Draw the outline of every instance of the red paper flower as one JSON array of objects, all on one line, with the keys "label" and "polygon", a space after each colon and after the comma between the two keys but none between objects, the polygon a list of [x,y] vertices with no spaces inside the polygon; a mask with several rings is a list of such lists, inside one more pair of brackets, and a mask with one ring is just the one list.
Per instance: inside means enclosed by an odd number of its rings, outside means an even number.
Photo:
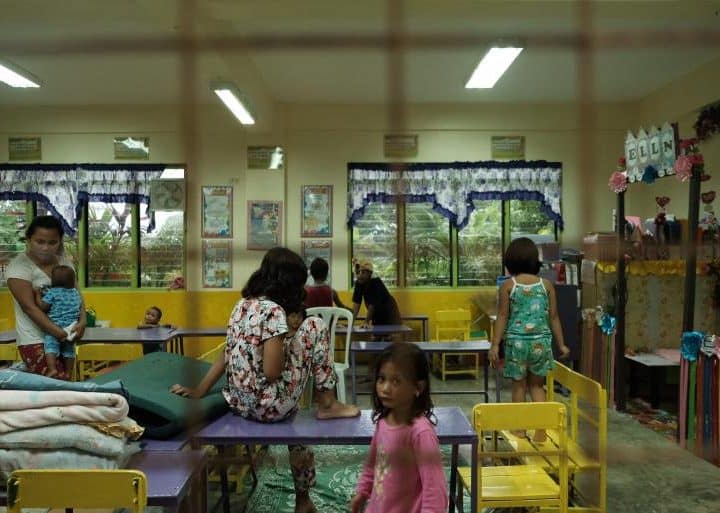
[{"label": "red paper flower", "polygon": [[693,166],[697,165],[701,165],[704,164],[704,158],[702,154],[698,153],[689,156],[689,158]]},{"label": "red paper flower", "polygon": [[677,177],[680,181],[685,182],[691,177],[693,164],[690,158],[686,155],[682,155],[677,158],[674,164],[674,169]]},{"label": "red paper flower", "polygon": [[618,161],[618,166],[624,169],[626,168],[626,158],[624,157],[620,157]]},{"label": "red paper flower", "polygon": [[627,189],[628,183],[627,177],[625,173],[618,171],[612,173],[608,184],[611,190],[616,194],[624,191]]}]

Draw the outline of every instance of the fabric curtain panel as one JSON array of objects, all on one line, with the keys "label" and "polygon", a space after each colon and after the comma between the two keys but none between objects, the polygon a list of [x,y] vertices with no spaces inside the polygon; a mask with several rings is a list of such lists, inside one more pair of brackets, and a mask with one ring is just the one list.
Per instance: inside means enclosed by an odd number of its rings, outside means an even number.
[{"label": "fabric curtain panel", "polygon": [[365,206],[374,202],[389,202],[400,201],[433,203],[435,210],[450,220],[460,230],[468,223],[474,200],[534,200],[540,202],[543,210],[562,230],[563,222],[561,211],[562,164],[558,162],[536,161],[515,161],[507,162],[485,161],[480,162],[428,163],[399,164],[385,163],[348,163],[348,193],[349,201],[348,224],[351,228],[363,215]]},{"label": "fabric curtain panel", "polygon": [[57,164],[0,164],[0,199],[31,200],[37,201],[60,219],[66,231],[71,235],[75,234],[81,211],[82,201],[90,201],[138,203],[149,204],[150,183],[160,178],[166,166],[162,164]]}]

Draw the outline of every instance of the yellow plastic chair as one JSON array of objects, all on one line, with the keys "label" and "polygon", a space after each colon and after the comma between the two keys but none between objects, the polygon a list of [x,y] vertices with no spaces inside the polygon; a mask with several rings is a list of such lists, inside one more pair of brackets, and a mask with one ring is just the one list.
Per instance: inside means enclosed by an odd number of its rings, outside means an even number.
[{"label": "yellow plastic chair", "polygon": [[[477,510],[514,507],[553,508],[562,513],[568,513],[568,463],[566,429],[566,409],[562,404],[554,402],[536,402],[532,403],[482,403],[475,406],[472,414],[474,427],[480,438],[478,459],[481,463],[477,470],[478,488],[478,499]],[[496,434],[505,430],[553,430],[557,435],[556,444],[549,440],[543,443],[530,442],[535,446],[529,455],[558,458],[557,483],[548,473],[543,465],[529,464],[508,464],[508,460],[517,460],[526,455],[522,452],[503,450]],[[458,504],[462,504],[463,489],[470,490],[471,468],[463,467],[458,470],[461,485],[458,489]],[[492,466],[482,466],[492,460]]]},{"label": "yellow plastic chair", "polygon": [[119,344],[91,343],[77,345],[76,366],[76,375],[79,382],[96,376],[99,371],[110,366],[112,362],[125,362],[135,360],[143,357],[143,350],[141,344]]},{"label": "yellow plastic chair", "polygon": [[19,352],[15,343],[6,343],[4,344],[0,344],[0,362],[4,361],[11,362],[15,362],[20,360]]},{"label": "yellow plastic chair", "polygon": [[[349,328],[353,326],[353,314],[349,310],[337,307],[313,307],[306,310],[308,316],[316,316],[322,318],[328,328],[330,335],[330,348],[334,351],[336,342],[336,330],[338,321],[344,320]],[[346,402],[345,383],[345,371],[349,369],[349,349],[351,342],[351,329],[348,329],[345,339],[345,344],[343,354],[343,358],[341,362],[335,361],[334,366],[338,379],[336,388],[338,400],[342,402]]]},{"label": "yellow plastic chair", "polygon": [[[469,310],[458,309],[460,310],[441,310],[435,312],[435,336],[434,341],[442,342],[455,341],[470,341],[471,315]],[[444,382],[447,375],[464,374],[471,374],[476,380],[480,376],[480,357],[478,353],[441,353],[433,357],[434,370],[440,372],[441,378]],[[470,357],[471,361],[470,365],[463,365],[462,360]],[[449,360],[457,363],[449,364]]]},{"label": "yellow plastic chair", "polygon": [[21,513],[22,508],[51,508],[56,509],[79,508],[127,508],[134,513],[143,513],[147,503],[147,479],[144,473],[134,470],[17,470],[11,473],[7,483],[7,513]]}]

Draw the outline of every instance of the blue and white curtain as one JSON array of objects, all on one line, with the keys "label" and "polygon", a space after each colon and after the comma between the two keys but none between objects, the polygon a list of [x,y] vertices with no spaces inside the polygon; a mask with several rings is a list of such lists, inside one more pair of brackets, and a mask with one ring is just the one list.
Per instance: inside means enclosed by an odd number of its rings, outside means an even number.
[{"label": "blue and white curtain", "polygon": [[81,213],[83,201],[140,203],[149,204],[150,183],[161,176],[166,166],[162,164],[0,164],[0,199],[21,200],[33,200],[45,207],[60,219],[66,232],[71,235],[75,234]]},{"label": "blue and white curtain", "polygon": [[486,161],[480,162],[426,163],[348,163],[348,224],[351,228],[363,216],[365,207],[370,203],[404,201],[417,203],[424,202],[432,203],[434,210],[448,218],[459,230],[466,226],[473,208],[473,200],[534,200],[540,202],[542,210],[562,229],[563,221],[561,212],[562,164],[558,162],[536,161],[513,161],[507,162]]}]

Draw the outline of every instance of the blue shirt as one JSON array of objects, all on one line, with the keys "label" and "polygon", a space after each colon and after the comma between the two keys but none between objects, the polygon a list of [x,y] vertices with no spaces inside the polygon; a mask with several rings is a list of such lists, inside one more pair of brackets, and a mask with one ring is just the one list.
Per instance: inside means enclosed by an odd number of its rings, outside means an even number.
[{"label": "blue shirt", "polygon": [[65,327],[78,320],[80,315],[81,299],[79,291],[75,288],[54,287],[47,290],[43,296],[42,301],[50,305],[48,316],[54,323],[61,327]]}]

